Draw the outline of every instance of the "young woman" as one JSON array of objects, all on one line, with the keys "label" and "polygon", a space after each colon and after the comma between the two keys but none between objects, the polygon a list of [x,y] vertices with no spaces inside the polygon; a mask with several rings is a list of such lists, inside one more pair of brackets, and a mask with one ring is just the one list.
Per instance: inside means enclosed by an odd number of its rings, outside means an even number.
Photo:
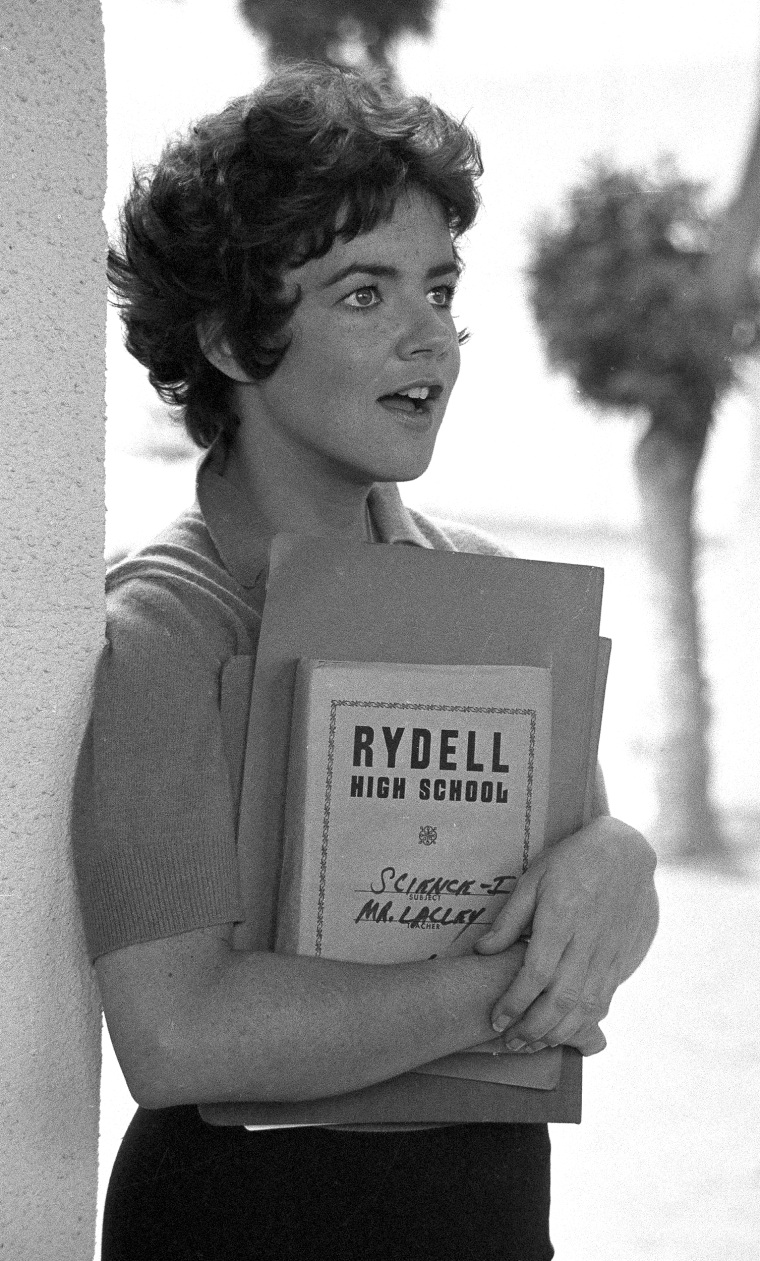
[{"label": "young woman", "polygon": [[514,1049],[567,1043],[590,1055],[605,1046],[599,1025],[616,987],[643,959],[657,924],[652,851],[638,832],[607,816],[601,788],[595,822],[546,852],[526,873],[493,929],[470,957],[377,967],[232,950],[232,930],[242,914],[235,859],[235,808],[220,726],[219,677],[230,657],[255,654],[269,540],[281,530],[455,550],[498,553],[498,547],[474,531],[446,528],[404,508],[395,485],[426,470],[458,371],[460,341],[450,309],[460,268],[456,242],[475,220],[480,157],[472,134],[426,100],[392,97],[355,74],[297,65],[169,145],[153,171],[136,179],[123,212],[121,243],[110,255],[110,278],[122,309],[128,346],[163,397],[181,405],[189,434],[209,452],[199,467],[196,504],[149,546],[110,573],[108,642],[99,673],[78,795],[76,855],[86,925],[112,1040],[138,1109],[115,1165],[106,1205],[102,1259],[466,1257],[545,1261],[553,1255],[548,1233],[549,1143],[545,1125],[482,1125],[364,1131],[316,1128],[261,1131],[205,1126],[195,1107],[201,1102],[312,1099],[354,1090],[463,1049],[509,1026]]}]

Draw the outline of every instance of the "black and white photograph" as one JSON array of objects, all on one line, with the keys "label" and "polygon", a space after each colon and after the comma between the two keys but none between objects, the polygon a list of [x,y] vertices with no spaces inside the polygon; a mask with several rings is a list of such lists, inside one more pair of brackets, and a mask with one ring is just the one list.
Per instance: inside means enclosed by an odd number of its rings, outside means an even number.
[{"label": "black and white photograph", "polygon": [[0,508],[0,936],[3,970],[0,1058],[0,1255],[24,1261],[754,1261],[760,1254],[760,669],[760,6],[753,0],[514,6],[479,0],[5,0],[0,15],[0,411],[6,470]]}]

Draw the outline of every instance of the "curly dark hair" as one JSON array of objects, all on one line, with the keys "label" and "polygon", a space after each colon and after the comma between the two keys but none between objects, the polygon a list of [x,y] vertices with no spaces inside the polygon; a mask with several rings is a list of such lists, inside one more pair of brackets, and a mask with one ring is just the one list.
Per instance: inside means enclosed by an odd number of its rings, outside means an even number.
[{"label": "curly dark hair", "polygon": [[219,113],[203,118],[185,135],[168,143],[155,166],[134,174],[131,189],[120,215],[120,242],[109,250],[108,277],[125,326],[127,349],[148,369],[150,381],[165,402],[181,406],[188,434],[202,448],[222,433],[231,436],[239,422],[231,409],[229,379],[208,361],[199,343],[198,327],[225,338],[236,361],[251,379],[262,380],[274,372],[287,350],[286,325],[300,298],[285,302],[281,289],[283,272],[327,253],[338,236],[347,241],[390,218],[401,191],[413,186],[430,194],[444,210],[454,242],[473,224],[480,203],[475,182],[483,171],[478,143],[468,129],[424,98],[401,96],[368,76],[320,64],[301,63],[282,68],[251,95],[235,99]]}]

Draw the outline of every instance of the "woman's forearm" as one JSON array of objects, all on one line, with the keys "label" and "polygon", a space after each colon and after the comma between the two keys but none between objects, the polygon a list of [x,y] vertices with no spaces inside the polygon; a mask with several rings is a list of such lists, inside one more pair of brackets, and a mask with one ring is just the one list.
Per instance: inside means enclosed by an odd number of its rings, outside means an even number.
[{"label": "woman's forearm", "polygon": [[130,1089],[139,1103],[152,1107],[191,1103],[255,1100],[290,1101],[323,1097],[359,1089],[493,1037],[489,1009],[518,970],[525,951],[521,945],[492,958],[470,956],[399,965],[361,965],[272,954],[232,952],[224,941],[189,933],[183,939],[132,947],[100,959],[98,967],[109,1029]]}]

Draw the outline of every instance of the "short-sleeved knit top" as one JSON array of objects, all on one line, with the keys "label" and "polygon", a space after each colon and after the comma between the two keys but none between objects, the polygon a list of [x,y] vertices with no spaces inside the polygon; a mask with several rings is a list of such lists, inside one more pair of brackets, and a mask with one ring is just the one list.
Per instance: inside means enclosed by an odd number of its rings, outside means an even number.
[{"label": "short-sleeved knit top", "polygon": [[[241,919],[242,907],[236,860],[235,824],[237,805],[222,732],[219,683],[226,663],[235,656],[254,657],[264,600],[269,540],[249,504],[223,476],[224,450],[214,447],[199,465],[196,503],[146,547],[112,568],[107,580],[107,635],[95,682],[92,713],[80,755],[74,792],[73,825],[74,856],[90,957],[129,945]],[[405,507],[394,484],[377,484],[371,489],[368,503],[374,538],[386,543],[495,555],[508,554],[496,542],[475,529],[431,520]]]}]

